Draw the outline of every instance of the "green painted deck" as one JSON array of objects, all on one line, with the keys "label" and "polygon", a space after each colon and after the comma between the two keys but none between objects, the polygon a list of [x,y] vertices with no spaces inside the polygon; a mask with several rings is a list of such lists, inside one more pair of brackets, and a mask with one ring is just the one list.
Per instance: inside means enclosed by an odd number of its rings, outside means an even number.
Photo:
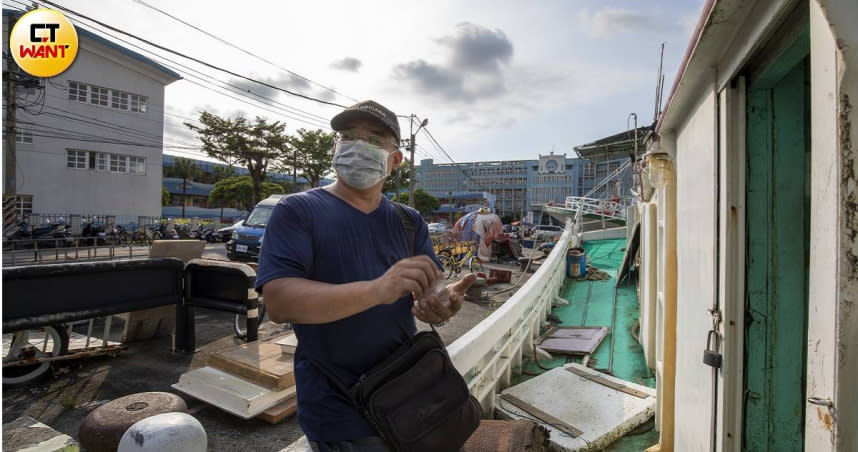
[{"label": "green painted deck", "polygon": [[[584,242],[584,247],[588,257],[588,263],[610,275],[610,279],[603,281],[592,281],[584,279],[567,279],[559,296],[569,301],[569,305],[556,308],[552,311],[562,322],[559,326],[604,326],[609,328],[608,334],[590,358],[590,367],[628,381],[655,388],[655,374],[647,367],[642,347],[634,337],[635,328],[639,319],[639,304],[634,284],[626,282],[615,286],[616,276],[624,254],[626,243],[625,238]],[[607,450],[615,451],[642,450],[658,442],[658,433],[644,426],[638,434],[628,435],[613,443]],[[549,369],[571,362],[581,363],[583,357],[555,355],[554,359],[526,363],[521,376],[514,380],[513,385],[531,378],[545,371],[538,366]],[[651,420],[647,425],[653,425]]]}]

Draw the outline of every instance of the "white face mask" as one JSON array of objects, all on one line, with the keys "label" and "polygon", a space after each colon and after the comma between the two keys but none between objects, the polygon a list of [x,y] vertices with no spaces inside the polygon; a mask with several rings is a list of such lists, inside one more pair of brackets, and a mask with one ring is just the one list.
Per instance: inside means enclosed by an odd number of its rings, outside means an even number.
[{"label": "white face mask", "polygon": [[341,180],[349,186],[357,189],[364,190],[377,184],[387,176],[387,162],[389,154],[384,149],[369,145],[361,139],[353,141],[341,141],[336,144],[335,153],[333,159],[333,167]]}]

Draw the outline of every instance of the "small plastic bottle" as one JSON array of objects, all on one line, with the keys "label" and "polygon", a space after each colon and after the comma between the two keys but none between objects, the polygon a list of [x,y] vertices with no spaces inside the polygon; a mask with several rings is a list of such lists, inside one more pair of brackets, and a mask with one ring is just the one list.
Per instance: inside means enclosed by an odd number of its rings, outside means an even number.
[{"label": "small plastic bottle", "polygon": [[442,304],[447,304],[449,301],[449,293],[447,290],[447,280],[441,277],[438,277],[432,286],[426,290],[420,298],[419,301],[422,301],[424,297],[430,294],[434,294]]}]

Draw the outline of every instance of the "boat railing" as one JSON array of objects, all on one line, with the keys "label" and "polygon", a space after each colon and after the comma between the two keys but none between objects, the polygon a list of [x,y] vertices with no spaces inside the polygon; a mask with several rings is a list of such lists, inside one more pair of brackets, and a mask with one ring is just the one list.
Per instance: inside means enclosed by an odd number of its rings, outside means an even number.
[{"label": "boat railing", "polygon": [[603,216],[607,218],[624,220],[626,217],[626,202],[622,199],[618,197],[607,199],[601,199],[582,197],[575,197],[571,196],[566,198],[565,203],[565,207],[575,211],[579,211],[584,215],[596,215]]},{"label": "boat railing", "polygon": [[454,342],[448,346],[448,351],[454,364],[465,379],[471,392],[481,403],[485,413],[489,415],[494,412],[496,392],[510,386],[512,376],[522,372],[522,355],[532,357],[536,352],[534,341],[540,333],[540,327],[557,297],[565,279],[566,251],[574,237],[571,220],[550,255],[524,285],[498,309]]},{"label": "boat railing", "polygon": [[605,177],[587,193],[583,196],[588,198],[603,192],[608,188],[609,183],[623,178],[632,166],[631,160],[628,160],[618,167],[612,173]]}]

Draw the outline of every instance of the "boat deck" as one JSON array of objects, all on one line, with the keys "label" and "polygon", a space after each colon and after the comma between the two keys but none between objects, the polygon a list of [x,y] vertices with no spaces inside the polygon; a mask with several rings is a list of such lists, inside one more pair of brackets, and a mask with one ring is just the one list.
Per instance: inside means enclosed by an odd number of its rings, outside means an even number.
[{"label": "boat deck", "polygon": [[[642,347],[635,337],[640,313],[635,284],[625,281],[616,285],[617,272],[621,266],[626,244],[626,239],[608,239],[584,242],[584,247],[590,264],[610,276],[607,280],[592,280],[583,278],[567,279],[558,296],[569,301],[569,305],[556,307],[553,312],[561,321],[560,326],[602,326],[608,328],[608,335],[587,359],[590,368],[639,385],[655,388],[655,375],[647,366]],[[658,442],[658,433],[652,427],[654,421],[650,420],[647,424],[614,442],[607,450],[616,451],[644,450]],[[552,359],[541,359],[538,364],[532,361],[527,363],[521,376],[513,380],[513,384],[521,383],[545,372],[544,368],[552,369],[570,363],[581,364],[585,356],[564,356],[555,354]]]}]

